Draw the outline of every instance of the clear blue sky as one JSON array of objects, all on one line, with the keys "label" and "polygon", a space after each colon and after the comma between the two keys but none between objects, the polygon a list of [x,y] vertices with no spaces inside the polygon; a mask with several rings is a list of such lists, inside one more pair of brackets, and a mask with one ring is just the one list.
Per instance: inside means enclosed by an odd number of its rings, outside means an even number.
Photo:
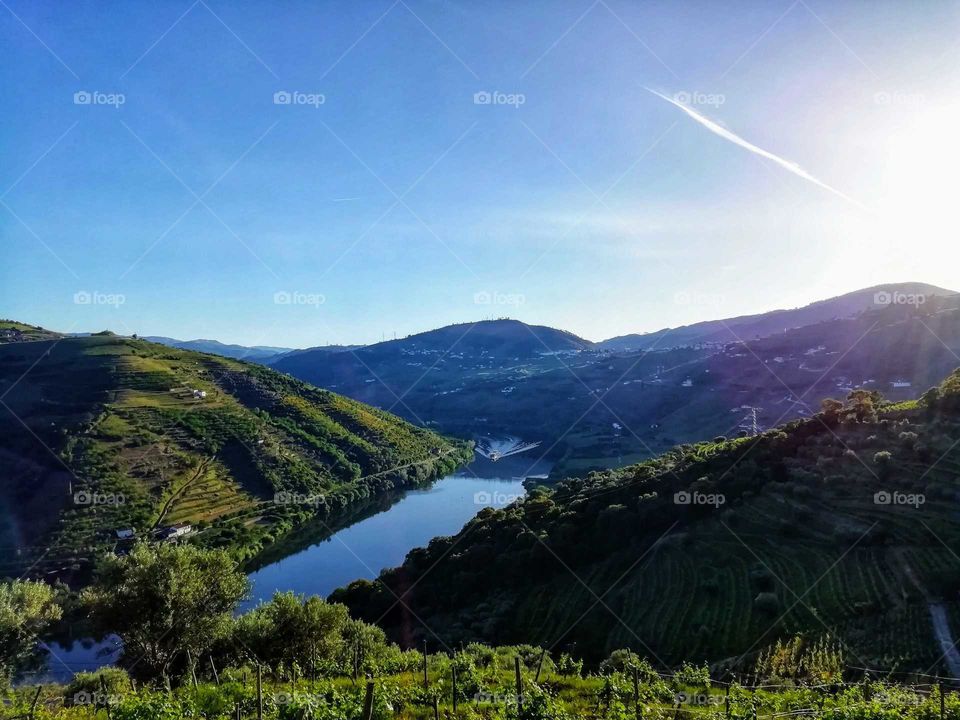
[{"label": "clear blue sky", "polygon": [[[955,181],[960,5],[946,2],[624,2],[617,0],[562,2],[223,2],[219,0],[105,3],[4,0],[0,12],[4,113],[0,131],[0,314],[66,331],[101,329],[285,346],[367,341],[500,314],[568,329],[592,339],[798,304],[875,283],[911,279],[956,286]],[[850,201],[719,135],[646,88],[659,91],[855,200]],[[323,95],[323,104],[274,104],[275,92]],[[479,92],[502,93],[493,104],[475,103]],[[77,92],[100,93],[89,103],[75,103]]]}]

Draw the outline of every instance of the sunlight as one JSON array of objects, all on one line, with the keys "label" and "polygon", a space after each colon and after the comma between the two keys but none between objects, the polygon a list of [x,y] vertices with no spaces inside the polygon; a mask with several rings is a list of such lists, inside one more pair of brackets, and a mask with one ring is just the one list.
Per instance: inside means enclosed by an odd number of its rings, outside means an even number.
[{"label": "sunlight", "polygon": [[891,236],[898,242],[909,241],[915,249],[926,248],[939,254],[930,261],[944,262],[941,252],[957,253],[957,247],[949,248],[943,242],[955,225],[957,195],[956,188],[957,169],[960,164],[960,145],[956,137],[960,121],[960,104],[922,109],[917,112],[915,118],[888,138],[886,167],[883,177],[883,201],[878,211]]}]

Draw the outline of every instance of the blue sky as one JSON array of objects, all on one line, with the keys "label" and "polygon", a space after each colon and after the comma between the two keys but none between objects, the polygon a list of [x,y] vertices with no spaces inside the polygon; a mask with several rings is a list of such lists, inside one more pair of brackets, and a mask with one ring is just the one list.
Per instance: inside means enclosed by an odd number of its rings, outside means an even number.
[{"label": "blue sky", "polygon": [[[59,3],[4,0],[0,22],[5,61],[0,68],[5,110],[0,132],[0,314],[66,331],[101,329],[285,346],[371,341],[451,323],[504,315],[571,330],[591,339],[800,304],[881,281],[918,280],[956,287],[955,181],[960,4],[943,2],[514,2],[193,2]],[[856,205],[711,132],[647,88],[663,93],[856,200]],[[277,92],[300,93],[290,105],[273,102]]]}]

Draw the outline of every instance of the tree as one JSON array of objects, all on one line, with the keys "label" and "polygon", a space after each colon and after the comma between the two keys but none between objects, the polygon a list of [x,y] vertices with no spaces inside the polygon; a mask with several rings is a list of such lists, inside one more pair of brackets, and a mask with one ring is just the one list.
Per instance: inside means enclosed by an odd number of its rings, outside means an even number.
[{"label": "tree", "polygon": [[332,670],[343,652],[349,619],[346,607],[338,604],[330,604],[315,595],[306,599],[291,592],[277,592],[272,599],[237,619],[233,637],[259,661],[275,669],[282,667],[289,670],[295,662],[302,667],[309,667],[314,661],[323,672]]},{"label": "tree", "polygon": [[843,406],[843,402],[830,398],[826,398],[821,401],[821,416],[825,423],[829,425],[834,425],[839,422]]},{"label": "tree", "polygon": [[37,635],[52,622],[60,619],[62,612],[56,601],[53,589],[44,582],[24,581],[0,582],[0,684],[6,684],[19,663],[34,653]]},{"label": "tree", "polygon": [[85,594],[94,618],[102,630],[116,633],[122,640],[124,648],[122,662],[138,675],[146,677],[168,676],[175,663],[183,666],[188,650],[196,659],[229,629],[231,614],[250,589],[247,579],[225,552],[199,549],[189,545],[153,545],[139,544],[125,557],[109,556],[99,568],[95,583]]},{"label": "tree", "polygon": [[849,422],[875,422],[877,418],[876,410],[883,402],[883,395],[877,391],[871,391],[863,389],[855,389],[848,394],[845,409],[845,419]]}]

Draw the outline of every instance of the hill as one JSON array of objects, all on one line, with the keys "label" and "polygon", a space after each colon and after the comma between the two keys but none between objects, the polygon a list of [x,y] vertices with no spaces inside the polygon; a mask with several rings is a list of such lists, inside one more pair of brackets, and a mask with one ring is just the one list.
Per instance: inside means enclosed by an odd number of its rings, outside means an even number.
[{"label": "hill", "polygon": [[[512,320],[496,320],[454,325],[399,339],[334,354],[324,349],[294,352],[270,364],[274,369],[370,404],[387,409],[417,423],[435,425],[439,430],[470,438],[487,428],[478,425],[477,419],[491,414],[494,426],[491,431],[502,431],[503,409],[490,393],[498,394],[511,377],[562,368],[568,359],[588,350],[593,344],[567,332]],[[482,398],[474,397],[474,390],[482,385]],[[486,412],[488,402],[494,405],[492,414]]]},{"label": "hill", "polygon": [[472,456],[466,444],[451,442],[383,412],[256,365],[108,334],[0,344],[0,394],[5,409],[0,418],[0,454],[5,471],[0,493],[0,545],[18,552],[6,552],[2,572],[10,572],[37,559],[45,573],[74,571],[99,547],[113,547],[116,529],[133,528],[141,538],[176,523],[191,523],[197,543],[233,548],[243,558],[315,514],[332,524],[356,504],[387,490],[420,483],[448,471]]},{"label": "hill", "polygon": [[452,325],[402,338],[357,348],[346,347],[348,354],[338,353],[337,358],[329,358],[329,348],[319,348],[295,352],[275,362],[276,369],[305,378],[312,375],[325,379],[332,375],[328,365],[333,363],[338,373],[371,376],[364,366],[399,360],[410,362],[440,360],[448,356],[452,358],[482,358],[487,365],[495,365],[555,353],[574,352],[590,348],[592,343],[565,331],[542,326],[529,325],[516,320],[500,319]]},{"label": "hill", "polygon": [[379,621],[394,638],[415,646],[427,627],[451,645],[476,640],[537,643],[598,659],[623,646],[668,665],[683,659],[741,662],[781,636],[835,637],[858,666],[924,670],[951,662],[949,649],[960,632],[960,565],[955,554],[960,545],[956,514],[960,464],[960,370],[918,402],[880,405],[876,393],[855,390],[844,404],[830,403],[813,418],[798,420],[760,435],[681,446],[648,462],[561,483],[552,490],[540,489],[503,510],[484,509],[457,536],[434,539],[427,548],[411,551],[402,567],[386,571],[374,582],[358,581],[332,595],[360,618]]},{"label": "hill", "polygon": [[286,348],[267,346],[244,346],[233,344],[226,344],[215,340],[201,339],[185,341],[159,336],[145,336],[145,340],[181,349],[214,354],[235,359],[246,360],[253,362],[266,363],[272,359],[284,354],[292,352],[292,348]]},{"label": "hill", "polygon": [[888,304],[914,304],[918,298],[922,305],[928,298],[954,296],[955,292],[924,283],[911,282],[873,286],[790,310],[777,310],[765,313],[696,323],[691,325],[665,329],[650,333],[625,335],[598,342],[598,347],[611,350],[644,350],[652,348],[664,349],[689,345],[726,343],[758,339],[799,327],[850,317]]}]

